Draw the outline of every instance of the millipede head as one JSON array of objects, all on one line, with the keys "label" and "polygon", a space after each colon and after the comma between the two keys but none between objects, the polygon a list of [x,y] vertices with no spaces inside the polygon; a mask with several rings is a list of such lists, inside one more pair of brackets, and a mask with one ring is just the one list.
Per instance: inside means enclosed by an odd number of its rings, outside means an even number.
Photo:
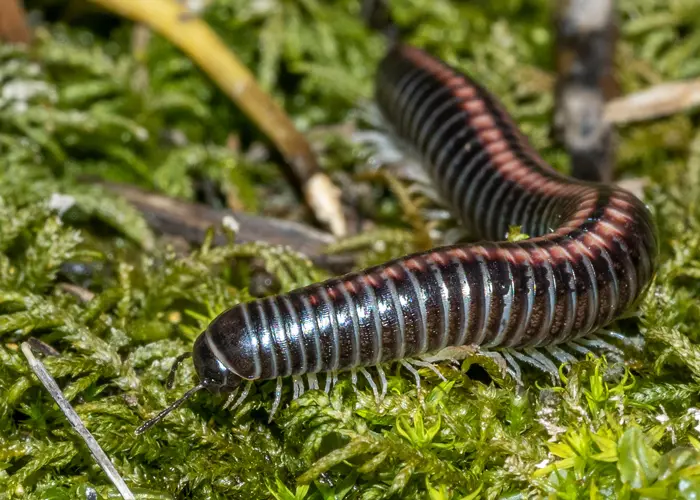
[{"label": "millipede head", "polygon": [[201,384],[209,391],[215,394],[224,393],[229,393],[239,387],[243,380],[243,378],[225,367],[223,363],[217,358],[207,343],[206,338],[206,334],[202,334],[197,339],[193,347],[193,361]]},{"label": "millipede head", "polygon": [[[239,387],[243,379],[225,367],[216,357],[206,342],[204,333],[195,342],[192,354],[193,359],[200,383],[188,391],[181,397],[136,429],[135,432],[138,436],[159,422],[189,399],[197,392],[203,389],[215,394],[232,392]],[[187,353],[178,357],[173,365],[166,386],[171,389],[173,383],[176,367],[191,354]]]}]

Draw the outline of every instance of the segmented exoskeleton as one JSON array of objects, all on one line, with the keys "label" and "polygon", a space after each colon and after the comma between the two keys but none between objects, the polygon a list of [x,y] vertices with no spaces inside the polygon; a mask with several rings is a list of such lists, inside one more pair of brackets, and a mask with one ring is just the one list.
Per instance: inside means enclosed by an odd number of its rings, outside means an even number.
[{"label": "segmented exoskeleton", "polygon": [[491,241],[503,240],[510,226],[519,225],[531,238],[517,242],[492,242],[442,247],[278,295],[237,305],[218,316],[195,342],[193,356],[201,387],[214,392],[231,392],[245,380],[261,380],[378,366],[390,360],[405,360],[453,346],[509,347],[516,350],[563,344],[599,330],[630,309],[645,290],[654,273],[657,250],[656,231],[646,206],[631,193],[613,186],[578,181],[558,173],[543,161],[495,98],[467,76],[418,49],[397,42],[379,65],[376,83],[377,103],[396,135],[418,152],[438,191],[471,233]]}]

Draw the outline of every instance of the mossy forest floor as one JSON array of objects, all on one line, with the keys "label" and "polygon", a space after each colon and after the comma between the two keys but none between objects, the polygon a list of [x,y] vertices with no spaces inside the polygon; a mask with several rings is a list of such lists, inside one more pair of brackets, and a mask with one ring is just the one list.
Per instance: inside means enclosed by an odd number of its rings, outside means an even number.
[{"label": "mossy forest floor", "polygon": [[[290,405],[291,385],[285,386],[285,402],[273,423],[267,423],[275,382],[258,384],[243,405],[233,411],[223,409],[223,398],[201,393],[142,437],[133,430],[197,381],[190,360],[183,363],[171,392],[164,387],[169,367],[220,310],[249,298],[250,256],[260,259],[285,291],[325,276],[302,256],[261,244],[204,246],[182,253],[153,235],[139,212],[114,195],[84,180],[86,176],[133,184],[183,199],[203,201],[201,185],[218,185],[223,197],[246,211],[308,220],[308,214],[274,158],[249,153],[264,138],[194,64],[155,34],[139,51],[132,48],[133,25],[76,3],[26,1],[46,15],[31,49],[0,45],[0,498],[117,498],[116,491],[29,368],[18,344],[33,335],[61,352],[43,361],[138,498],[348,499],[417,498],[700,499],[700,114],[689,112],[620,128],[615,177],[649,179],[646,197],[658,223],[662,252],[659,273],[637,316],[617,322],[612,329],[644,341],[625,348],[624,364],[592,357],[567,368],[557,385],[541,372],[525,370],[525,389],[518,389],[485,358],[468,359],[461,371],[441,365],[447,383],[425,369],[421,398],[410,373],[388,365],[389,393],[379,408],[368,385],[361,382],[356,395],[346,377],[329,395],[312,390]],[[380,181],[360,178],[369,163],[366,148],[351,145],[344,130],[362,117],[372,94],[372,75],[385,45],[379,36],[364,29],[356,0],[212,0],[203,16],[313,141],[325,170],[352,194],[363,217],[376,225],[364,235],[366,241],[385,240],[386,246],[367,245],[360,263],[380,262],[418,247],[396,192]],[[469,71],[501,98],[550,163],[566,172],[567,156],[550,142],[553,45],[551,1],[470,2],[398,0],[391,2],[397,22],[407,30],[408,40]],[[700,77],[700,4],[695,0],[621,0],[617,76],[624,94],[663,82]]]}]

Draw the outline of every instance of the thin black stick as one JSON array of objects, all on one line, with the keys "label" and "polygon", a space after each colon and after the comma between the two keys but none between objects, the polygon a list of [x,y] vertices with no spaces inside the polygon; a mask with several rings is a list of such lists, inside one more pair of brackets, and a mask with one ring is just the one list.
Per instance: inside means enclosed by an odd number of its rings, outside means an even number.
[{"label": "thin black stick", "polygon": [[[105,182],[89,177],[84,177],[85,182],[97,183],[109,190],[123,197],[142,213],[149,224],[157,233],[182,237],[187,242],[199,245],[204,241],[206,233],[212,227],[221,228],[228,217],[234,218],[239,226],[236,236],[236,243],[263,241],[276,245],[288,246],[308,256],[315,265],[328,269],[337,274],[342,274],[351,270],[355,263],[354,255],[325,255],[325,248],[336,240],[332,235],[296,222],[227,210],[215,210],[200,204],[186,202],[143,190],[129,185]],[[214,244],[219,245],[228,243],[227,237],[219,232],[215,235]]]}]

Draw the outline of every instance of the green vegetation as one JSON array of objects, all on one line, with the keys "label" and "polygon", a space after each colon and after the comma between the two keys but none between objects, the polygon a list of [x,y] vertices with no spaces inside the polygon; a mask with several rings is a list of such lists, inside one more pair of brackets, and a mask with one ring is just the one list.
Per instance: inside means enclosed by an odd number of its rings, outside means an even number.
[{"label": "green vegetation", "polygon": [[[198,199],[198,179],[209,178],[247,210],[307,217],[296,194],[274,164],[226,147],[231,134],[245,146],[262,138],[237,109],[183,56],[157,36],[136,56],[131,52],[131,24],[113,24],[73,9],[69,27],[55,19],[38,30],[36,45],[28,49],[0,45],[0,336],[0,498],[83,499],[91,488],[102,498],[115,498],[116,492],[27,365],[17,344],[34,335],[62,353],[43,360],[138,498],[358,499],[399,498],[459,499],[542,498],[696,499],[700,493],[700,117],[691,112],[621,129],[617,177],[649,177],[648,199],[659,224],[662,258],[659,274],[637,317],[621,320],[613,329],[644,341],[625,348],[624,365],[590,357],[562,371],[562,383],[553,386],[545,374],[527,370],[525,389],[517,390],[488,357],[469,358],[459,370],[441,366],[446,382],[424,369],[421,395],[410,373],[386,365],[390,393],[378,408],[369,386],[361,381],[356,394],[347,376],[328,395],[316,390],[281,408],[272,424],[266,422],[274,397],[274,382],[257,384],[244,404],[232,411],[223,409],[224,398],[201,393],[142,437],[132,431],[196,382],[191,361],[183,363],[171,392],[164,387],[170,366],[218,312],[249,297],[250,257],[260,258],[285,291],[323,276],[301,255],[262,244],[203,245],[185,256],[153,236],[138,212],[113,195],[82,181],[86,175],[127,182],[187,199]],[[349,179],[366,170],[367,150],[351,145],[334,126],[360,114],[372,92],[372,74],[383,49],[382,39],[363,28],[355,0],[213,0],[204,16],[306,133],[315,135],[323,166],[337,179]],[[552,43],[550,1],[510,0],[498,3],[395,0],[392,9],[411,41],[468,70],[498,95],[551,163],[566,170],[566,156],[550,143]],[[626,93],[668,80],[700,76],[700,4],[695,0],[621,0],[620,82]],[[425,244],[409,237],[418,222],[382,183],[357,180],[366,190],[360,210],[377,224],[376,235],[345,243],[368,251],[362,263],[381,261]],[[90,300],[72,293],[66,282],[91,290]],[[380,252],[374,244],[378,238],[388,242]],[[286,381],[285,402],[290,400],[291,383]],[[27,2],[53,8],[57,2]]]}]

